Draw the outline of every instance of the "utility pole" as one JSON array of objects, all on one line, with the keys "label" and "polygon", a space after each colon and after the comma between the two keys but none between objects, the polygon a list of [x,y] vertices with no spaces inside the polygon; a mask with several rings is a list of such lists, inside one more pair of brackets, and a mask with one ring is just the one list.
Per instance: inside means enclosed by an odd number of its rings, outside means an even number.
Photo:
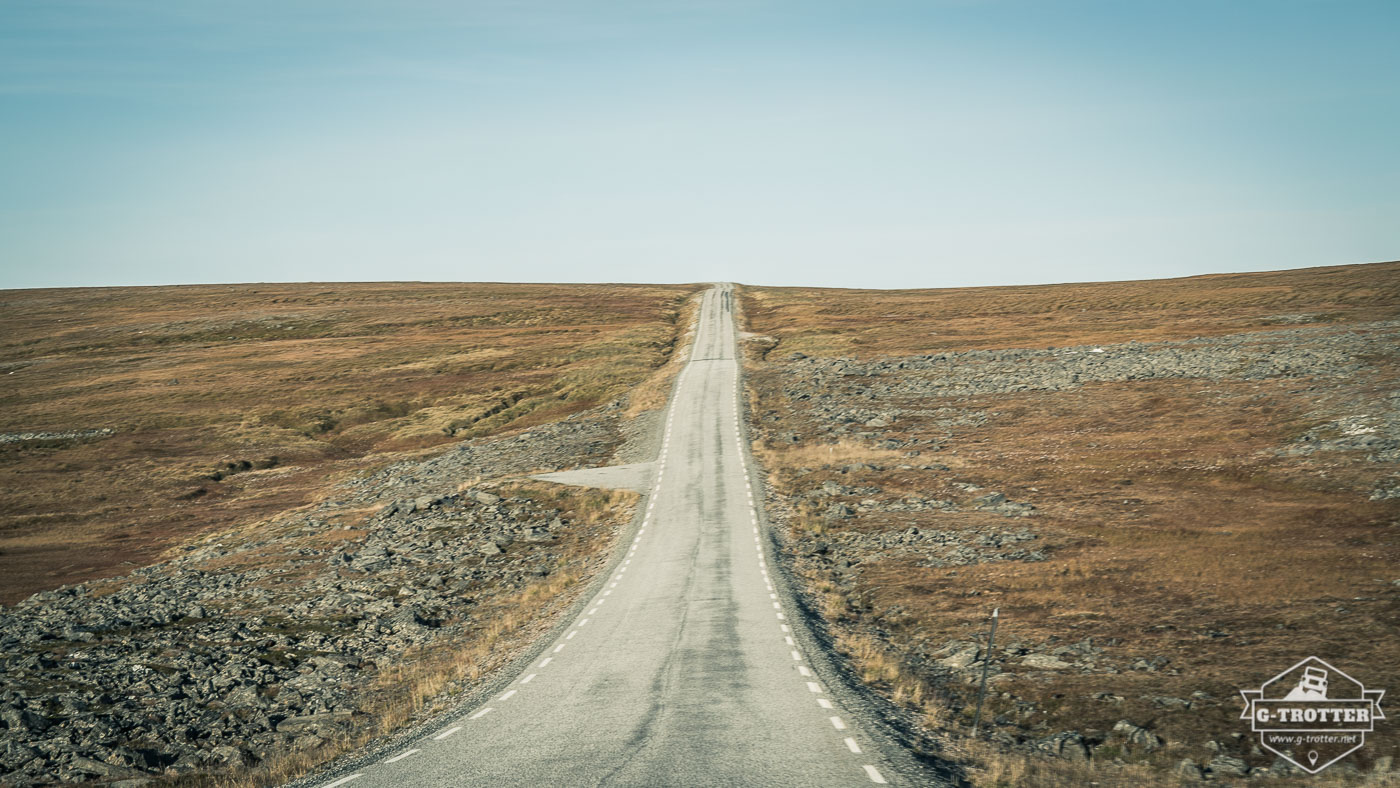
[{"label": "utility pole", "polygon": [[994,609],[991,618],[991,627],[988,637],[987,646],[983,660],[983,667],[976,711],[972,728],[972,737],[977,736],[985,697],[992,650],[999,617],[999,607]]}]

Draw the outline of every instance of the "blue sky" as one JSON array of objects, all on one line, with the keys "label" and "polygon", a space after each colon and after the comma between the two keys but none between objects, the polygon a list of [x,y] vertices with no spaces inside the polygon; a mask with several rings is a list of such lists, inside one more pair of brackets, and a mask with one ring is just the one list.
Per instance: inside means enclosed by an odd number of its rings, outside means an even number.
[{"label": "blue sky", "polygon": [[7,0],[0,12],[0,287],[316,280],[707,281],[870,287],[926,287],[1143,278],[1400,259],[1400,65],[1400,3],[1305,0],[794,2],[683,0],[644,2],[470,2],[402,1]]}]

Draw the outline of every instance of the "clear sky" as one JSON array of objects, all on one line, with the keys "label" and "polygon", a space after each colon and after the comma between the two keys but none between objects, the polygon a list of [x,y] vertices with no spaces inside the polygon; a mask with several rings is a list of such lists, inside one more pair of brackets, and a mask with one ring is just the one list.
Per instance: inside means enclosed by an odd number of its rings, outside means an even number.
[{"label": "clear sky", "polygon": [[1400,3],[1395,0],[955,0],[816,2],[689,0],[483,2],[423,0],[6,0],[0,8],[0,287],[312,280],[705,281],[872,287],[924,287],[1141,278],[1400,259]]}]

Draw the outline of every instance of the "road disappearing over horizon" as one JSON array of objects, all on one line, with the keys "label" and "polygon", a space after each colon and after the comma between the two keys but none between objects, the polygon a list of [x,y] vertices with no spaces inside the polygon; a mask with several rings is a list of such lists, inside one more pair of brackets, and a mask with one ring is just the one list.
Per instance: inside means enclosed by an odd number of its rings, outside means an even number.
[{"label": "road disappearing over horizon", "polygon": [[500,692],[406,744],[321,785],[390,788],[453,786],[849,786],[898,782],[896,772],[867,732],[840,707],[817,676],[793,630],[803,626],[775,585],[760,511],[761,495],[743,433],[732,288],[722,284],[704,294],[691,354],[674,387],[642,522],[627,536],[628,548],[571,624]]}]

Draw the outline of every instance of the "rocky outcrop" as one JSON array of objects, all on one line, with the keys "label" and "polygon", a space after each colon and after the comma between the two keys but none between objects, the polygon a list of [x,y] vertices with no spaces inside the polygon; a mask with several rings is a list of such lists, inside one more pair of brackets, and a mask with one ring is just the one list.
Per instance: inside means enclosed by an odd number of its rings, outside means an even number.
[{"label": "rocky outcrop", "polygon": [[[23,786],[92,781],[137,785],[144,779],[223,770],[256,763],[269,753],[312,749],[362,721],[362,699],[377,674],[412,649],[456,642],[472,629],[482,601],[514,592],[558,570],[560,544],[577,528],[556,509],[487,485],[458,489],[465,479],[606,461],[617,441],[616,407],[500,439],[469,442],[435,458],[397,464],[346,484],[340,495],[307,512],[239,536],[235,533],[190,549],[179,558],[117,578],[43,592],[0,612],[0,739],[0,785]],[[342,514],[381,504],[368,521],[344,529]]]}]

